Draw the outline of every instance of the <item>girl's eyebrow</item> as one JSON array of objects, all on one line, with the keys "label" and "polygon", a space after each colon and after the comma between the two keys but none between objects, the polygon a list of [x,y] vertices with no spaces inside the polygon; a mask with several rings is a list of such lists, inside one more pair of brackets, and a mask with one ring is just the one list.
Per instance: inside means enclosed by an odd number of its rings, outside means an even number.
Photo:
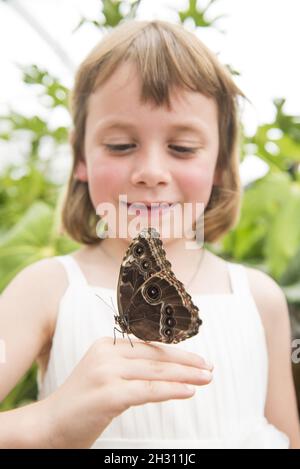
[{"label": "girl's eyebrow", "polygon": [[[176,122],[172,123],[169,127],[174,130],[179,131],[183,131],[181,132],[187,131],[195,133],[195,134],[205,136],[208,131],[208,127],[204,122],[199,119],[185,120],[185,123]],[[109,119],[104,119],[98,123],[97,127],[97,131],[104,130],[118,129],[123,130],[121,129],[130,130],[137,130],[138,126],[136,126],[133,122],[118,120],[113,120]]]}]

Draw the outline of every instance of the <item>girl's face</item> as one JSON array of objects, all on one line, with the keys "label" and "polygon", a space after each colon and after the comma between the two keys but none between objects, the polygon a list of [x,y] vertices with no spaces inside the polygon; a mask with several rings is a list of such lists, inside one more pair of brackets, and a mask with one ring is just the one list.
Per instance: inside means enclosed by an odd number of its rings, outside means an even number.
[{"label": "girl's face", "polygon": [[[214,100],[199,93],[176,89],[171,95],[171,111],[165,108],[142,104],[139,100],[140,90],[140,82],[133,66],[129,64],[122,64],[115,72],[113,76],[90,96],[86,123],[84,149],[84,162],[79,162],[75,176],[79,180],[88,181],[90,196],[95,209],[101,203],[110,201],[118,210],[119,194],[127,194],[127,202],[147,202],[190,203],[201,202],[206,206],[209,200],[213,183],[219,182],[215,171],[219,147],[217,106]],[[164,222],[165,215],[161,214],[160,223]]]}]

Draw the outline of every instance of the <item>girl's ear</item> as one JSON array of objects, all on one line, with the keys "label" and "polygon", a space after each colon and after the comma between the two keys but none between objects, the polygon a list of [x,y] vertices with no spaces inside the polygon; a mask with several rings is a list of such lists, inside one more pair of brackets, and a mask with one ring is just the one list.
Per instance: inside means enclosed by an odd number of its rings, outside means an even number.
[{"label": "girl's ear", "polygon": [[[85,161],[80,160],[77,164],[77,165],[74,171],[74,179],[79,180],[85,182],[88,180],[87,170]],[[68,140],[70,145],[73,145],[74,141],[74,129],[70,130],[68,137]]]},{"label": "girl's ear", "polygon": [[87,182],[88,180],[88,178],[86,164],[84,161],[79,161],[74,171],[74,179],[76,179],[80,181]]}]

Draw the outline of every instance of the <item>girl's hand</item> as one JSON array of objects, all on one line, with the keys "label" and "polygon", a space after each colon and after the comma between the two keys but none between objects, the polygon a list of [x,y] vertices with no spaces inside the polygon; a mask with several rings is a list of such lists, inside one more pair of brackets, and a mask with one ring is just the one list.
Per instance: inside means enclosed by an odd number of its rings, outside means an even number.
[{"label": "girl's hand", "polygon": [[112,338],[106,337],[98,340],[92,345],[62,386],[61,386],[45,400],[47,412],[49,443],[53,448],[89,448],[113,419],[131,406],[139,405],[151,402],[158,402],[174,399],[183,399],[191,397],[195,393],[195,388],[189,389],[187,385],[206,385],[212,380],[211,369],[200,356],[171,346],[167,346],[156,343],[148,344],[138,340],[133,341],[134,349],[127,339],[118,339],[114,346]]}]

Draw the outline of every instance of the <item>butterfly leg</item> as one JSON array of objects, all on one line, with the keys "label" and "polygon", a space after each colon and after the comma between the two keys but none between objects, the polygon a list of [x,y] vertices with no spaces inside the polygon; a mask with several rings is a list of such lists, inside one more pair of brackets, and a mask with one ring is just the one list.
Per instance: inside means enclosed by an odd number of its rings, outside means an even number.
[{"label": "butterfly leg", "polygon": [[127,332],[128,341],[129,340],[132,347],[133,348],[134,348],[133,344]]},{"label": "butterfly leg", "polygon": [[114,333],[114,346],[116,342],[116,339],[115,328],[116,330],[115,326],[113,331]]},{"label": "butterfly leg", "polygon": [[118,329],[118,328],[114,326],[114,346],[116,342],[116,336],[115,332],[116,330],[121,333],[122,333],[124,339],[124,332],[123,331]]}]

